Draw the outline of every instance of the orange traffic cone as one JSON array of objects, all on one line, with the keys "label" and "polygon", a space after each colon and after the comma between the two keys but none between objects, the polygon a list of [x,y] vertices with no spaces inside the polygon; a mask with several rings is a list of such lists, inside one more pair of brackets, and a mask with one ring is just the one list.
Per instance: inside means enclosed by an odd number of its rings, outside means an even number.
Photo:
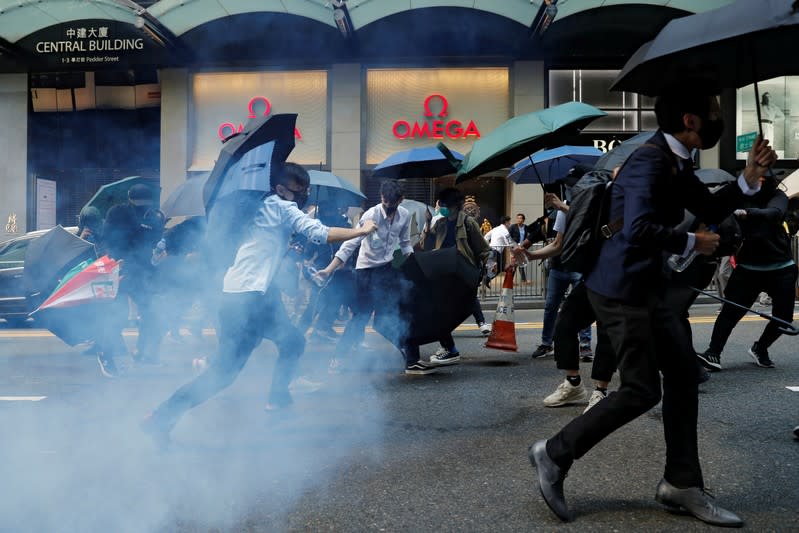
[{"label": "orange traffic cone", "polygon": [[490,335],[485,346],[491,348],[510,351],[517,351],[518,347],[516,342],[513,301],[513,277],[514,271],[513,266],[509,266],[505,271],[505,276]]}]

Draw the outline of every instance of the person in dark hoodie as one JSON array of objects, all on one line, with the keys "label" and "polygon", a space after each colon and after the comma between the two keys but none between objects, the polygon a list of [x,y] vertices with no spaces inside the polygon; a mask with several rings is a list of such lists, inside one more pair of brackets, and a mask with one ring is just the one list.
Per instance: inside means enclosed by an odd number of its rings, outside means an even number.
[{"label": "person in dark hoodie", "polygon": [[[743,243],[736,255],[736,265],[725,289],[725,296],[729,301],[751,308],[761,291],[767,293],[772,299],[774,316],[790,323],[793,318],[797,268],[792,256],[789,228],[785,223],[789,200],[784,192],[778,188],[778,181],[772,176],[765,176],[759,193],[746,199],[735,213],[743,234]],[[722,370],[720,356],[733,329],[746,313],[746,309],[725,303],[715,323],[708,349],[696,355],[709,371]],[[775,368],[768,354],[768,349],[781,335],[778,324],[770,320],[759,338],[748,351],[757,366],[763,368]]]}]

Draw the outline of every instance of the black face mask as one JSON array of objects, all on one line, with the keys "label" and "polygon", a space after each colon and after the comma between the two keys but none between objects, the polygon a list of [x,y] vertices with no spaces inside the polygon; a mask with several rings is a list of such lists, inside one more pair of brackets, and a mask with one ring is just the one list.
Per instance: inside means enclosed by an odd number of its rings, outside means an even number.
[{"label": "black face mask", "polygon": [[702,126],[697,133],[700,138],[702,144],[701,149],[710,149],[718,143],[722,134],[724,126],[723,120],[719,118],[715,120],[705,119],[704,118]]},{"label": "black face mask", "polygon": [[297,204],[298,208],[302,210],[308,202],[309,196],[307,191],[300,192],[296,192],[292,191],[293,193],[293,201]]},{"label": "black face mask", "polygon": [[392,207],[384,208],[387,216],[391,216],[392,215],[397,211],[398,207],[396,206],[394,207]]}]

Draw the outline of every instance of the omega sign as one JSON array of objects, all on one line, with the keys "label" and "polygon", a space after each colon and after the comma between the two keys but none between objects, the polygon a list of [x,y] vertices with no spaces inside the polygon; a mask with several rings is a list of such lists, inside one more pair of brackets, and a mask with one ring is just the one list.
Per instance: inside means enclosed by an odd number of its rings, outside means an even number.
[{"label": "omega sign", "polygon": [[[248,111],[248,118],[252,119],[261,116],[266,117],[270,115],[272,107],[271,103],[268,98],[261,96],[257,96],[250,99],[247,107]],[[223,122],[218,128],[217,133],[220,140],[224,140],[235,133],[243,132],[244,124],[240,122],[237,126],[230,122]],[[301,132],[295,126],[295,139],[302,140]]]},{"label": "omega sign", "polygon": [[[480,138],[481,135],[474,121],[470,120],[466,127],[460,120],[447,120],[449,103],[443,95],[435,93],[428,96],[423,103],[425,120],[421,124],[418,120],[412,124],[404,120],[399,120],[394,123],[392,130],[394,136],[399,139],[419,138],[442,139],[446,136],[450,139],[463,139],[469,137]],[[435,99],[440,100],[442,107],[435,119],[428,120],[435,116],[431,109],[431,101]]]}]

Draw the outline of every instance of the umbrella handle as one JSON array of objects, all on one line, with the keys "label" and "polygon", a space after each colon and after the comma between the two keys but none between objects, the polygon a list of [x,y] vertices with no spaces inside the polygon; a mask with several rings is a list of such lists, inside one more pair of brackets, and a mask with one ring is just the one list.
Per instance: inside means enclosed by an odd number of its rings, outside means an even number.
[{"label": "umbrella handle", "polygon": [[786,321],[768,314],[760,312],[703,290],[698,289],[692,286],[688,286],[688,288],[700,294],[713,298],[726,304],[729,304],[746,310],[774,323],[778,324],[778,330],[785,335],[794,336],[799,335],[799,329]]},{"label": "umbrella handle", "polygon": [[444,156],[454,169],[458,170],[461,166],[462,162],[455,157],[446,145],[442,142],[438,142],[436,147]]}]

